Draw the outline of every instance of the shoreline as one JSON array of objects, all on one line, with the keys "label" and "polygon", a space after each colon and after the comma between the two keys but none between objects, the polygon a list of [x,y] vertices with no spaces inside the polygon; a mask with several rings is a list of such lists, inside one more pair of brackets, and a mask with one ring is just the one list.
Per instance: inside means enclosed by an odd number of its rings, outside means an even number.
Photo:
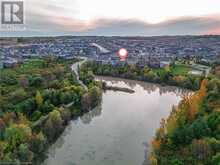
[{"label": "shoreline", "polygon": [[153,82],[140,80],[133,79],[121,77],[116,76],[100,75],[95,75],[95,79],[99,81],[102,81],[102,78],[106,78],[108,79],[112,78],[117,80],[115,81],[119,80],[126,81],[136,82],[134,81],[141,83],[145,83],[152,84],[162,87],[166,87],[177,88],[190,92],[195,92],[198,90],[194,90],[186,88],[179,86],[165,84]]}]

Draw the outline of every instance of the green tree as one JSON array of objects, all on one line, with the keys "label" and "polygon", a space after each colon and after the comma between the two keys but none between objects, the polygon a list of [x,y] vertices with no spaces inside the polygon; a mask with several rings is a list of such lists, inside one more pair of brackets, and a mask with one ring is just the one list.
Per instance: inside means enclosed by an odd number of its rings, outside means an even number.
[{"label": "green tree", "polygon": [[37,107],[36,103],[34,98],[29,98],[20,103],[16,105],[16,111],[19,112],[23,113],[30,117]]},{"label": "green tree", "polygon": [[53,111],[54,107],[49,101],[45,101],[41,107],[39,109],[42,113],[47,114],[52,111]]},{"label": "green tree", "polygon": [[211,132],[205,119],[201,118],[199,118],[194,122],[193,123],[190,128],[191,130],[192,135],[193,133],[193,137],[198,139],[202,137],[204,137],[210,135],[210,131]]},{"label": "green tree", "polygon": [[35,87],[40,87],[42,84],[44,80],[43,79],[41,76],[37,75],[38,76],[31,77],[33,76],[29,77],[29,85]]},{"label": "green tree", "polygon": [[180,160],[176,158],[177,159],[175,159],[171,161],[171,165],[184,165],[184,163]]},{"label": "green tree", "polygon": [[91,103],[92,105],[90,106],[94,107],[98,105],[101,99],[102,92],[101,92],[100,88],[96,87],[98,86],[94,86],[90,88],[89,89],[89,94],[91,99]]},{"label": "green tree", "polygon": [[18,148],[18,157],[21,162],[31,162],[33,158],[33,154],[29,149],[27,144],[20,144]]},{"label": "green tree", "polygon": [[31,135],[32,133],[31,128],[29,126],[22,124],[14,124],[10,125],[7,129],[6,127],[5,135],[5,139],[8,143],[9,150],[13,150],[15,148],[20,144],[26,142]]},{"label": "green tree", "polygon": [[38,90],[36,93],[35,99],[38,106],[38,107],[42,106],[43,102],[43,98],[40,92]]},{"label": "green tree", "polygon": [[54,140],[60,133],[63,129],[63,121],[61,117],[60,112],[57,110],[52,110],[54,111],[50,112],[49,116],[44,126],[44,133],[47,137],[49,140],[50,141]]},{"label": "green tree", "polygon": [[215,165],[220,165],[220,153],[218,153],[214,156],[213,156],[212,160],[212,164]]},{"label": "green tree", "polygon": [[1,161],[4,157],[4,154],[7,147],[7,144],[5,142],[1,141],[0,142],[0,159]]},{"label": "green tree", "polygon": [[46,142],[46,138],[44,136],[42,132],[41,132],[37,134],[35,133],[32,135],[29,143],[30,147],[30,150],[35,153],[39,153],[43,152],[43,151],[45,147]]},{"label": "green tree", "polygon": [[39,111],[36,111],[32,114],[31,119],[33,121],[37,121],[42,115],[43,114]]}]

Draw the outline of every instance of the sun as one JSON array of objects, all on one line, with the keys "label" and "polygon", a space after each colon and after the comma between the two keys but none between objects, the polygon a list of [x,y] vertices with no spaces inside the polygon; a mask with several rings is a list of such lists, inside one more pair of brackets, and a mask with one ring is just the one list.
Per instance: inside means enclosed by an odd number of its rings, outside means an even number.
[{"label": "sun", "polygon": [[119,56],[122,57],[126,57],[128,53],[128,52],[125,48],[121,48],[119,51]]}]

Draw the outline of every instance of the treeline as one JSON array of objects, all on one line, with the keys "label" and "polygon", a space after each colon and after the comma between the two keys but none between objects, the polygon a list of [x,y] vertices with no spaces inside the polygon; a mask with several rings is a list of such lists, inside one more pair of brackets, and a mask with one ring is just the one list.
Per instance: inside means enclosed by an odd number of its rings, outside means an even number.
[{"label": "treeline", "polygon": [[37,164],[38,158],[42,153],[60,134],[64,130],[65,126],[71,118],[79,116],[95,107],[100,102],[102,93],[99,85],[94,79],[90,79],[90,83],[88,84],[88,91],[79,85],[73,72],[71,71],[70,66],[76,60],[67,61],[51,58],[39,59],[31,60],[14,68],[0,70],[0,162],[7,163],[13,163],[31,162]]},{"label": "treeline", "polygon": [[206,80],[206,79],[202,81],[200,89],[192,95],[185,96],[178,106],[179,107],[174,107],[172,112],[167,120],[163,119],[161,122],[161,125],[156,134],[156,136],[152,142],[153,150],[151,154],[150,160],[152,165],[184,165],[188,164],[193,165],[220,165],[220,81],[216,79],[210,80]]},{"label": "treeline", "polygon": [[92,71],[89,68],[88,69],[86,64],[82,64],[79,71],[79,78],[87,87],[88,85],[88,94],[83,96],[82,101],[83,101],[82,108],[85,109],[91,109],[91,105],[92,107],[100,103],[99,101],[101,101],[100,97],[102,96],[102,92],[99,90],[102,89],[102,85],[101,82],[95,81],[95,77]]},{"label": "treeline", "polygon": [[204,76],[199,76],[188,74],[178,74],[174,72],[176,68],[172,69],[172,66],[160,69],[156,69],[150,68],[146,66],[143,68],[141,68],[135,65],[130,65],[126,64],[121,66],[113,66],[110,64],[101,64],[91,61],[86,63],[88,69],[89,68],[94,74],[99,75],[110,76],[136,80],[155,83],[159,83],[163,85],[168,85],[177,86],[193,90],[198,90],[200,86],[201,82],[204,78]]}]

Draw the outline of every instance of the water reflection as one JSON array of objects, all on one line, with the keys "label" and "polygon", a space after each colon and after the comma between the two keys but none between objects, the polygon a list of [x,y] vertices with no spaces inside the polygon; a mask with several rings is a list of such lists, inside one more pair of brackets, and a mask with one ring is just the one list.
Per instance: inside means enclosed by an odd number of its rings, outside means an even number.
[{"label": "water reflection", "polygon": [[99,106],[95,108],[91,111],[85,114],[81,117],[80,118],[81,121],[85,124],[89,124],[92,120],[93,118],[101,115],[102,108],[100,104]]},{"label": "water reflection", "polygon": [[154,135],[156,130],[159,126],[161,118],[167,118],[171,110],[173,105],[177,105],[180,100],[182,95],[190,92],[174,87],[161,87],[163,86],[153,84],[121,79],[104,77],[98,77],[99,80],[106,81],[109,85],[131,88],[135,91],[133,94],[117,91],[106,91],[103,95],[103,100],[101,105],[92,111],[85,114],[76,120],[72,121],[61,136],[54,145],[52,145],[48,152],[48,159],[43,163],[46,165],[68,165],[72,164],[77,165],[148,165],[148,153],[150,149],[150,143]]},{"label": "water reflection", "polygon": [[101,76],[97,76],[96,79],[102,81],[106,82],[109,85],[121,86],[124,87],[133,89],[133,90],[139,86],[149,94],[157,90],[159,90],[160,95],[172,92],[173,93],[174,93],[178,96],[183,96],[183,95],[191,93],[191,91],[182,88],[178,88],[173,86],[162,86],[159,84],[149,83],[140,81],[124,79],[112,77]]}]

